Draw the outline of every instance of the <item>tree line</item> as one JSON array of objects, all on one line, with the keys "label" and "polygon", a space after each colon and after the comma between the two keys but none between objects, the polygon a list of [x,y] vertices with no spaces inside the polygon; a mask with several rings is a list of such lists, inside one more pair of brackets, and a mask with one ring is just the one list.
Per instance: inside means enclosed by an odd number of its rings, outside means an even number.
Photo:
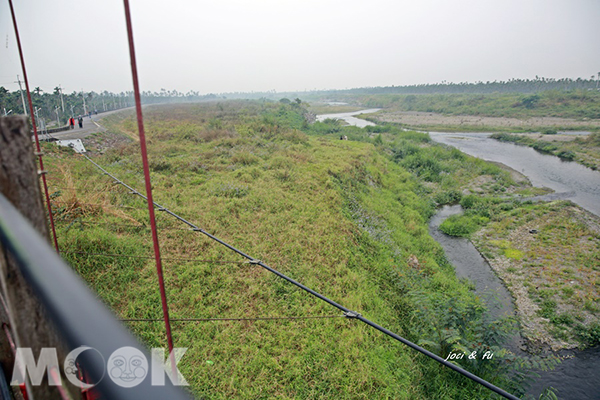
[{"label": "tree line", "polygon": [[[132,91],[116,93],[105,91],[98,93],[93,91],[89,92],[73,92],[69,94],[64,94],[60,87],[55,87],[53,92],[46,92],[37,86],[31,93],[33,107],[40,126],[64,125],[68,123],[69,118],[92,113],[108,111],[134,106],[134,97]],[[219,98],[215,94],[201,95],[193,90],[186,93],[161,89],[160,93],[147,91],[141,93],[141,99],[143,104],[203,101]],[[10,91],[0,85],[0,116],[19,114],[30,114],[25,90]]]}]

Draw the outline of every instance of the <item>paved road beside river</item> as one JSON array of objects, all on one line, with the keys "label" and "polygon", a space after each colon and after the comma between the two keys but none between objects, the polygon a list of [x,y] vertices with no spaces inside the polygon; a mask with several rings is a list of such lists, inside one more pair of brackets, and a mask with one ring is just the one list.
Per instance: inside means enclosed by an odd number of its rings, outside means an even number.
[{"label": "paved road beside river", "polygon": [[52,133],[51,136],[59,140],[70,139],[82,139],[93,134],[107,131],[101,124],[101,119],[109,115],[127,110],[134,109],[131,107],[127,108],[104,112],[97,115],[92,114],[91,118],[87,116],[83,118],[83,127],[79,128],[77,121],[74,129],[61,132]]}]

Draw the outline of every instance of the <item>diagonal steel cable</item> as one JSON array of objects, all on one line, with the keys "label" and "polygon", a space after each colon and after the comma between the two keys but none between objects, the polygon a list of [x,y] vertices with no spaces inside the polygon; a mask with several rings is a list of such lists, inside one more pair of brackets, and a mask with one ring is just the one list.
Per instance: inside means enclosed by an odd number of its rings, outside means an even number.
[{"label": "diagonal steel cable", "polygon": [[[511,400],[519,400],[517,397],[496,386],[491,383],[468,371],[419,346],[391,331],[364,317],[359,313],[351,310],[343,306],[280,272],[229,244],[211,234],[161,205],[155,202],[152,202],[159,211],[164,212],[170,215],[189,226],[193,231],[198,232],[221,244],[236,253],[249,260],[250,264],[255,264],[267,270],[336,308],[344,312],[344,316],[348,318],[356,319],[415,350],[433,359],[439,363],[449,368],[500,395]],[[106,175],[113,179],[115,183],[119,184],[127,188],[131,194],[139,196],[146,199],[144,195],[122,181],[99,165],[86,155],[81,154]]]}]

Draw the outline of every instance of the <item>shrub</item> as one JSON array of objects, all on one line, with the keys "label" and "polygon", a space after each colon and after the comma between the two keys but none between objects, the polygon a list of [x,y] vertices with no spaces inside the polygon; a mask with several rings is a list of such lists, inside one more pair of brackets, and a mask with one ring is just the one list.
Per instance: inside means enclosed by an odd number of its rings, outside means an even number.
[{"label": "shrub", "polygon": [[546,128],[542,130],[541,133],[545,135],[554,135],[558,133],[558,131],[554,128]]},{"label": "shrub", "polygon": [[450,204],[454,204],[458,203],[461,199],[463,194],[459,191],[455,190],[449,190],[451,191],[447,191],[439,193],[435,196],[435,200],[438,205]]},{"label": "shrub", "polygon": [[590,346],[594,346],[600,343],[600,323],[593,323],[587,326],[580,324],[576,325],[575,328],[577,335],[583,342]]},{"label": "shrub", "polygon": [[574,160],[576,156],[575,153],[569,150],[560,150],[556,155],[562,159],[565,160],[572,161]]},{"label": "shrub", "polygon": [[442,170],[442,166],[433,156],[420,153],[417,153],[407,157],[401,164],[406,168],[417,175],[427,181],[439,181]]},{"label": "shrub", "polygon": [[535,142],[532,146],[534,149],[540,152],[544,153],[548,153],[552,154],[556,149],[557,151],[557,146],[551,143],[545,142]]},{"label": "shrub", "polygon": [[441,231],[451,236],[467,237],[478,230],[480,226],[487,222],[489,220],[484,217],[469,215],[453,215],[444,221],[440,226]]}]

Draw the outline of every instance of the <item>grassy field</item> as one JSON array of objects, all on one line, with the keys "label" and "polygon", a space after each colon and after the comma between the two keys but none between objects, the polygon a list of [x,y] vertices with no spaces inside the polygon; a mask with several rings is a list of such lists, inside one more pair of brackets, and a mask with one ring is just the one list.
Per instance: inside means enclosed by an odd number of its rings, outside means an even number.
[{"label": "grassy field", "polygon": [[[485,180],[484,194],[504,193],[516,189],[508,173],[493,165],[431,143],[427,135],[386,126],[363,129],[339,126],[334,120],[307,125],[302,105],[252,102],[227,102],[198,105],[151,107],[145,113],[150,163],[155,200],[215,235],[317,291],[445,357],[451,351],[494,351],[495,357],[487,363],[461,359],[462,366],[517,394],[522,393],[522,382],[509,374],[524,366],[501,347],[512,322],[484,320],[483,307],[467,282],[459,281],[438,244],[428,235],[427,222],[437,205],[456,201],[473,180]],[[492,397],[489,391],[355,321],[342,318],[268,321],[173,323],[175,346],[189,348],[180,365],[193,393],[200,398],[223,399],[233,398],[430,399],[446,398],[477,399]],[[114,184],[84,159],[68,150],[45,146],[61,253],[116,314],[123,318],[161,318],[157,281],[152,260],[92,255],[100,253],[134,256],[150,256],[151,244],[144,201]],[[201,317],[205,318],[337,315],[341,313],[254,265],[250,264],[161,212],[157,214],[167,290],[172,318]],[[88,140],[95,161],[139,191],[144,187],[138,144],[128,137],[135,128],[132,114],[106,120],[110,133]],[[162,323],[134,322],[129,326],[149,347],[166,346]],[[339,141],[340,132],[351,140]],[[177,260],[173,258],[191,258],[204,261]]]},{"label": "grassy field", "polygon": [[547,91],[535,94],[441,94],[405,95],[366,95],[355,99],[367,107],[377,107],[400,111],[431,112],[452,115],[470,115],[496,117],[530,118],[535,117],[552,117],[582,119],[600,119],[600,93],[594,91],[575,90],[571,91]]},{"label": "grassy field", "polygon": [[540,152],[555,155],[565,160],[577,162],[590,168],[596,170],[600,169],[600,133],[596,132],[586,137],[577,137],[553,134],[537,135],[519,135],[503,133],[493,134],[491,137],[498,140],[532,147]]}]

